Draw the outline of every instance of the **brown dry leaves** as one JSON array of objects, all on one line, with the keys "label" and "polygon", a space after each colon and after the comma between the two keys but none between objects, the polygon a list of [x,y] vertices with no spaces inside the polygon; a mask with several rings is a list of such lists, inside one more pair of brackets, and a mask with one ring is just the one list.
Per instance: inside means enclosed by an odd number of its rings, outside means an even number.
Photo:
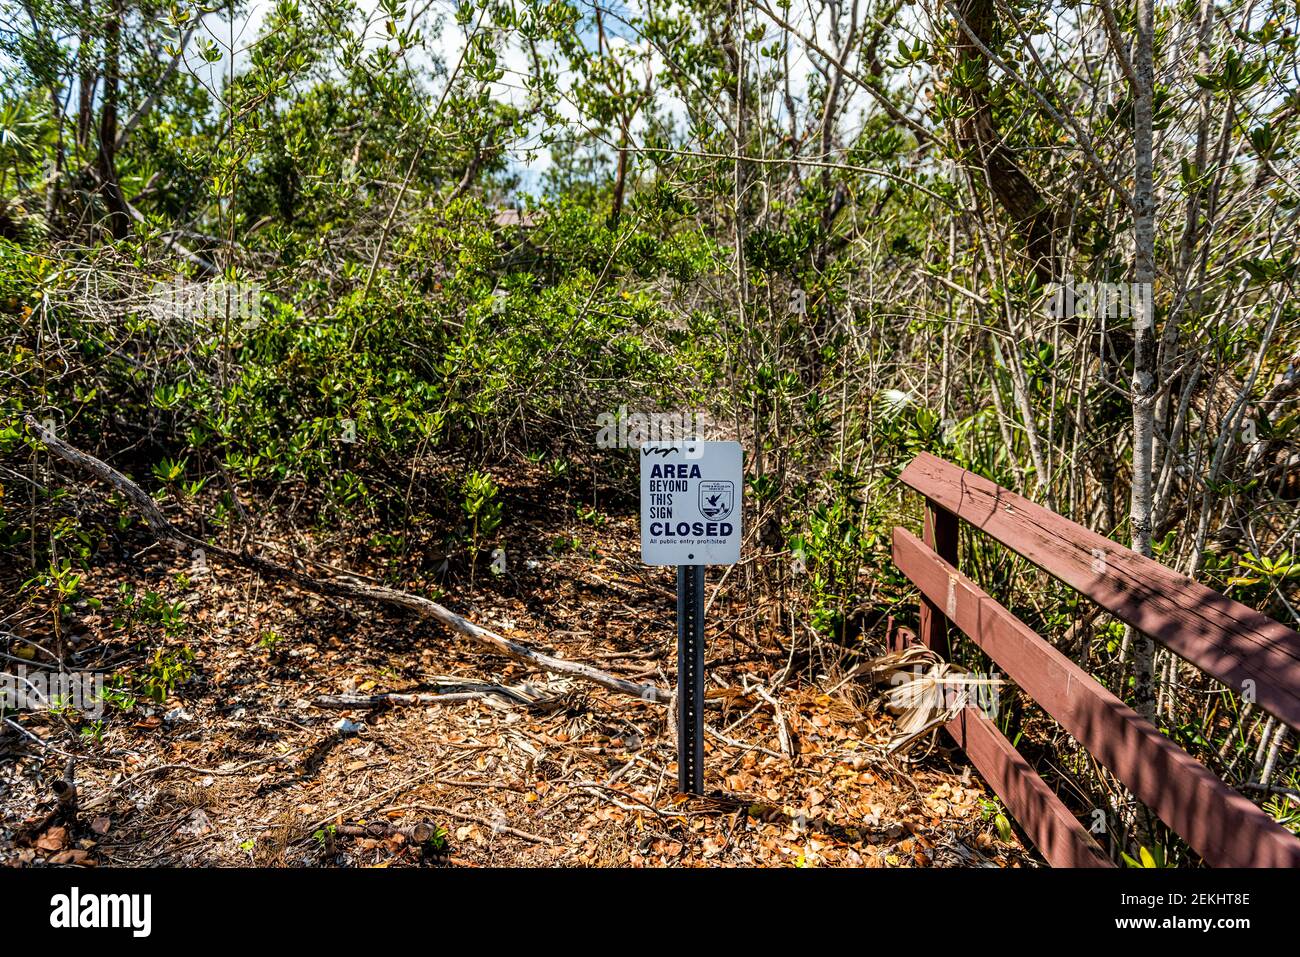
[{"label": "brown dry leaves", "polygon": [[[124,757],[79,765],[77,781],[85,810],[74,827],[47,828],[19,848],[0,843],[0,860],[78,864],[256,864],[388,866],[835,866],[902,867],[1024,864],[1024,850],[999,841],[981,806],[985,791],[938,750],[916,766],[890,766],[874,747],[890,738],[889,720],[808,684],[770,685],[784,662],[777,645],[765,646],[765,609],[724,590],[711,611],[709,659],[733,662],[710,668],[710,695],[727,704],[708,724],[735,744],[706,737],[706,799],[676,796],[675,735],[661,708],[534,672],[468,647],[436,626],[371,608],[347,608],[220,569],[181,590],[182,557],[127,566],[101,556],[85,577],[85,593],[111,597],[123,580],[187,604],[187,630],[166,643],[193,649],[193,676],[163,704],[112,716],[97,753]],[[633,517],[613,514],[598,527],[579,522],[571,507],[546,508],[514,497],[545,478],[500,475],[514,522],[502,526],[501,543],[511,557],[509,575],[479,574],[472,593],[465,573],[442,581],[448,604],[484,625],[624,676],[671,687],[676,669],[671,571],[639,566]],[[392,572],[397,558],[373,547],[373,529],[308,530],[279,524],[285,512],[273,513],[254,537],[378,579]],[[458,705],[326,712],[310,704],[319,693],[431,691],[448,679],[527,687],[545,708],[486,698]],[[61,768],[54,756],[29,750],[10,780],[0,835],[21,831],[20,811],[52,806],[47,783]],[[329,826],[381,820],[400,826],[432,819],[446,844],[435,855],[401,837],[323,837]],[[125,674],[143,666],[133,643],[112,632],[110,613],[86,609],[74,626]],[[774,695],[798,752],[787,758],[773,707],[749,690],[757,683]],[[411,588],[433,574],[416,570],[401,582]],[[551,545],[581,539],[582,551]],[[420,534],[437,543],[436,528]]]}]

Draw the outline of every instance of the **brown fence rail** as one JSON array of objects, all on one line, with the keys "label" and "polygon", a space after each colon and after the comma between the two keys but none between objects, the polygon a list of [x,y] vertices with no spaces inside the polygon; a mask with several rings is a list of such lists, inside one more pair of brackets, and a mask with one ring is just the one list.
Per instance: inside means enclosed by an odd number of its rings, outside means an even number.
[{"label": "brown fence rail", "polygon": [[[926,497],[924,541],[900,527],[893,530],[894,563],[922,592],[920,639],[940,653],[948,654],[948,626],[953,624],[1212,866],[1300,866],[1300,841],[1253,803],[1235,791],[979,588],[956,568],[959,521],[969,523],[1237,691],[1252,690],[1257,704],[1294,728],[1300,727],[1300,633],[978,476],[923,452],[903,471],[900,480]],[[1106,866],[1110,862],[1077,819],[980,711],[968,707],[947,728],[1047,859],[1053,866]]]}]

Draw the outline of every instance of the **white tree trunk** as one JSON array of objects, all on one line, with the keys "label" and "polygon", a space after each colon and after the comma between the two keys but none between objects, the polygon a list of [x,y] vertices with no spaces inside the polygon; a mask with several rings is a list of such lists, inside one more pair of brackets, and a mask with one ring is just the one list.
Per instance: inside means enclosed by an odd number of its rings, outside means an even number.
[{"label": "white tree trunk", "polygon": [[[1153,188],[1153,104],[1154,82],[1153,43],[1154,0],[1137,0],[1137,37],[1134,61],[1134,280],[1141,295],[1130,296],[1133,307],[1134,339],[1132,397],[1133,423],[1130,519],[1132,548],[1144,556],[1151,556],[1154,447],[1155,368],[1154,275],[1155,214]],[[1153,642],[1145,635],[1133,635],[1136,707],[1148,719],[1154,715]]]}]

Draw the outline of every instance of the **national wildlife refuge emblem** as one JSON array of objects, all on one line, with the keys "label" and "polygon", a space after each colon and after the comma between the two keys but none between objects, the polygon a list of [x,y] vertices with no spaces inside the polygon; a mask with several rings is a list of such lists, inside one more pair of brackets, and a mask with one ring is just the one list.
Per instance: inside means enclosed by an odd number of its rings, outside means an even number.
[{"label": "national wildlife refuge emblem", "polygon": [[699,486],[699,509],[702,515],[711,520],[719,520],[727,518],[732,512],[734,505],[734,484],[730,481],[702,481]]}]

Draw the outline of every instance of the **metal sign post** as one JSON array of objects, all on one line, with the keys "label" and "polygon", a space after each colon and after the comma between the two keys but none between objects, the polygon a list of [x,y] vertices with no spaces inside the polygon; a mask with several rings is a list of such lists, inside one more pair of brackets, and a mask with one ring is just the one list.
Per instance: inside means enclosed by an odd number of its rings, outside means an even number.
[{"label": "metal sign post", "polygon": [[704,565],[678,565],[677,571],[678,668],[677,681],[679,792],[698,795],[703,793],[704,679]]},{"label": "metal sign post", "polygon": [[703,794],[705,565],[735,563],[739,560],[741,534],[742,452],[738,443],[693,441],[650,443],[641,445],[641,525],[643,562],[653,565],[676,565],[677,573],[678,674],[677,683],[679,791],[689,794]]}]

